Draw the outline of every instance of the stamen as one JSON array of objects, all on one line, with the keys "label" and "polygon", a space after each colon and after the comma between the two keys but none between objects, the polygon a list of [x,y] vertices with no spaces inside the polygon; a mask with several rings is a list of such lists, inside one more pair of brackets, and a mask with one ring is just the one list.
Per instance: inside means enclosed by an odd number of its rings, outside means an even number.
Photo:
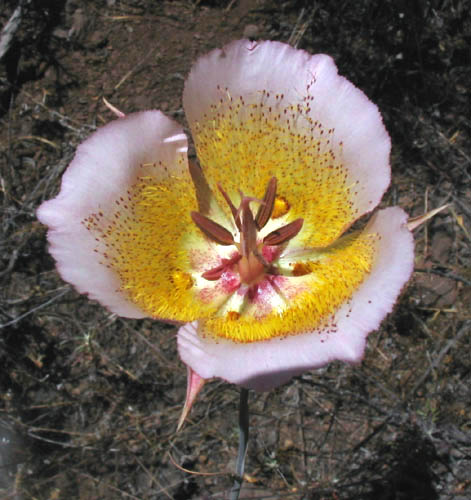
[{"label": "stamen", "polygon": [[291,239],[297,235],[301,229],[303,225],[304,219],[300,218],[292,222],[275,230],[270,233],[264,238],[263,243],[267,245],[278,245],[283,243]]},{"label": "stamen", "polygon": [[202,273],[203,278],[209,281],[216,281],[221,277],[225,270],[229,269],[233,265],[237,263],[242,257],[240,254],[238,254],[230,259],[222,259],[222,264],[216,267]]},{"label": "stamen", "polygon": [[216,281],[221,277],[223,273],[227,266],[221,265],[209,270],[202,273],[202,277],[207,280],[210,281]]},{"label": "stamen", "polygon": [[229,231],[219,224],[215,222],[203,215],[198,212],[193,211],[191,214],[192,220],[205,235],[217,243],[223,245],[230,245],[234,244],[234,240],[232,235]]},{"label": "stamen", "polygon": [[209,186],[202,170],[199,165],[192,161],[189,161],[188,165],[190,174],[194,185],[198,204],[198,211],[201,213],[209,213],[211,206],[211,201],[213,194]]},{"label": "stamen", "polygon": [[276,177],[272,177],[269,182],[267,186],[265,194],[262,202],[259,207],[257,214],[255,218],[256,225],[258,230],[261,230],[266,224],[270,218],[273,211],[276,195],[277,185],[277,181]]}]

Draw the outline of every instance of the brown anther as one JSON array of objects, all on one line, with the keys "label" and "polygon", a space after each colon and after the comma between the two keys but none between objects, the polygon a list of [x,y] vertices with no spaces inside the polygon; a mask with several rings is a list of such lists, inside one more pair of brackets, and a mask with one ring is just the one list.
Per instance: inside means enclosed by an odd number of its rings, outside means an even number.
[{"label": "brown anther", "polygon": [[233,236],[229,231],[219,224],[215,222],[203,215],[198,212],[191,212],[191,217],[193,221],[204,234],[209,238],[215,242],[222,245],[230,245],[234,244]]},{"label": "brown anther", "polygon": [[272,177],[268,183],[264,197],[262,202],[259,207],[257,214],[255,218],[256,225],[258,230],[261,230],[266,224],[270,218],[273,211],[274,204],[276,196],[277,185],[277,181],[276,177]]},{"label": "brown anther", "polygon": [[209,270],[203,273],[202,272],[202,277],[207,280],[210,281],[215,281],[219,279],[222,275],[223,273],[226,268],[226,266],[219,266],[217,267]]},{"label": "brown anther", "polygon": [[217,186],[222,195],[229,206],[236,225],[240,232],[241,228],[241,223],[239,215],[237,210],[230,199],[228,195],[225,191],[219,183]]},{"label": "brown anther", "polygon": [[222,259],[222,263],[218,266],[202,273],[203,278],[209,281],[215,281],[219,279],[226,270],[231,268],[232,265],[237,264],[242,257],[239,253],[233,257],[229,259]]},{"label": "brown anther", "polygon": [[264,238],[263,243],[267,245],[279,245],[291,239],[297,235],[301,229],[303,225],[304,219],[300,218],[292,222],[275,230],[270,233]]}]

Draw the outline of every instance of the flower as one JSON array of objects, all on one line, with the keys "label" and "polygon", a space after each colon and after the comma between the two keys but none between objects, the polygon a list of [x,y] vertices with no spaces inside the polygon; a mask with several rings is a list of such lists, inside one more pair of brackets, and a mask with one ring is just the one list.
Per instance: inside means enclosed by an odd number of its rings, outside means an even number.
[{"label": "flower", "polygon": [[391,309],[413,269],[413,243],[405,212],[396,207],[377,211],[362,230],[351,230],[354,222],[377,206],[390,181],[390,141],[377,108],[363,93],[338,74],[333,60],[325,55],[311,55],[281,43],[240,40],[200,58],[186,80],[183,102],[200,166],[187,159],[187,138],[180,126],[156,110],[121,117],[98,130],[81,145],[63,177],[60,195],[39,207],[38,218],[49,227],[48,240],[60,274],[77,288],[121,316],[136,318],[150,317],[180,324],[177,346],[196,388],[203,379],[218,377],[251,389],[268,390],[305,371],[320,367],[335,359],[354,363],[362,358],[368,333],[375,329]]}]

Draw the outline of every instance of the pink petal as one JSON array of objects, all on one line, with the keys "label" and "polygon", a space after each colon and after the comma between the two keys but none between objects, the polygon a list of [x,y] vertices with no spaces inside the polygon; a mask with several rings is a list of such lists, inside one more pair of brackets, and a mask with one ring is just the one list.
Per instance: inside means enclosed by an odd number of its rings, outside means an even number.
[{"label": "pink petal", "polygon": [[407,214],[399,208],[394,207],[379,211],[373,217],[364,231],[379,234],[381,238],[376,259],[372,271],[349,302],[340,308],[334,319],[335,329],[328,331],[314,332],[261,342],[239,344],[224,340],[218,340],[198,334],[198,323],[194,322],[181,327],[178,333],[178,346],[181,359],[203,378],[220,377],[230,382],[260,391],[269,390],[306,371],[321,367],[334,360],[356,363],[362,359],[367,335],[377,328],[386,315],[390,312],[402,288],[412,273],[414,260],[412,235],[406,226]]},{"label": "pink petal", "polygon": [[[183,103],[188,121],[194,134],[196,121],[204,121],[204,115],[211,116],[211,106],[227,98],[227,91],[235,98],[242,96],[246,104],[261,103],[263,90],[270,92],[269,103],[276,107],[275,94],[284,94],[284,104],[305,106],[303,98],[310,94],[315,98],[309,102],[311,119],[322,124],[324,130],[335,129],[330,145],[336,150],[339,156],[343,154],[343,162],[349,170],[349,185],[356,183],[360,194],[355,201],[358,216],[371,210],[377,205],[390,181],[389,153],[390,149],[390,139],[377,108],[364,94],[346,79],[338,75],[336,65],[328,55],[313,55],[280,42],[251,42],[247,40],[234,41],[221,49],[215,50],[200,58],[194,66],[185,84]],[[339,141],[343,142],[343,152],[339,146]],[[250,109],[254,114],[258,110]]]},{"label": "pink petal", "polygon": [[[82,224],[83,219],[94,212],[102,211],[106,213],[136,180],[138,176],[151,175],[159,180],[173,174],[180,174],[187,170],[187,140],[181,127],[158,111],[147,111],[128,115],[114,121],[99,129],[78,147],[75,157],[63,176],[60,193],[55,199],[44,202],[37,211],[37,216],[42,223],[49,226],[48,237],[51,253],[57,262],[57,268],[64,280],[73,284],[80,293],[85,293],[119,315],[127,317],[140,318],[147,315],[117,291],[119,283],[115,274],[99,262],[99,255],[95,252],[96,242],[93,236]],[[159,160],[166,165],[167,171],[158,165]]]}]

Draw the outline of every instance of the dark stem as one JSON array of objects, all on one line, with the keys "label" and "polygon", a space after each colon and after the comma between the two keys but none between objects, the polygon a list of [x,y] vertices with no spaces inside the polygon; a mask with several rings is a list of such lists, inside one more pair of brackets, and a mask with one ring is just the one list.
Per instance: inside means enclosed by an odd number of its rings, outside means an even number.
[{"label": "dark stem", "polygon": [[243,481],[246,454],[249,436],[249,421],[248,398],[248,389],[242,388],[241,387],[239,409],[239,444],[236,468],[234,483],[230,493],[230,500],[238,500],[239,498],[240,491]]}]

